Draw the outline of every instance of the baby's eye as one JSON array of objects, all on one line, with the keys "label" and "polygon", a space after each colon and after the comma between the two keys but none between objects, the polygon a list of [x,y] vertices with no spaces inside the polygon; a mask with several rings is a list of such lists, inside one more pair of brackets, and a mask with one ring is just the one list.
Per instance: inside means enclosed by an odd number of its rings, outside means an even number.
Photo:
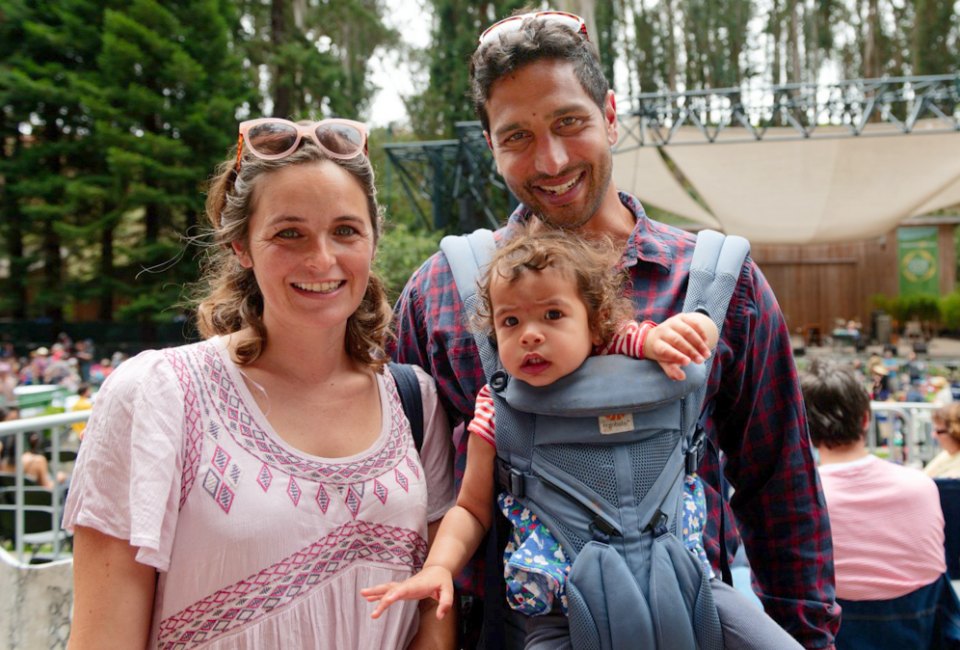
[{"label": "baby's eye", "polygon": [[514,316],[508,316],[503,318],[501,322],[503,327],[515,327],[518,323],[518,319]]},{"label": "baby's eye", "polygon": [[545,314],[545,320],[558,320],[562,318],[564,313],[558,309],[547,310]]}]

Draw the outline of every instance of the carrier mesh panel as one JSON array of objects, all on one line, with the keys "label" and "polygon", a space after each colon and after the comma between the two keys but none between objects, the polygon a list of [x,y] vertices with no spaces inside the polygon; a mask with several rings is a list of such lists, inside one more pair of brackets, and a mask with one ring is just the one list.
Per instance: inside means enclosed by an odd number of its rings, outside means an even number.
[{"label": "carrier mesh panel", "polygon": [[578,650],[602,650],[596,624],[590,611],[579,591],[574,587],[568,587],[568,621],[570,628],[571,641]]},{"label": "carrier mesh panel", "polygon": [[535,453],[552,465],[556,466],[589,486],[602,498],[615,507],[619,507],[618,488],[614,471],[614,452],[608,445],[564,444],[539,446],[535,448]]},{"label": "carrier mesh panel", "polygon": [[559,519],[555,519],[555,525],[550,528],[558,528],[555,532],[564,536],[568,539],[574,553],[578,555],[589,540],[581,537],[577,529],[569,526],[563,521]]},{"label": "carrier mesh panel", "polygon": [[634,481],[634,496],[638,503],[640,502],[650,489],[662,470],[679,439],[679,432],[673,431],[664,431],[657,435],[641,442],[631,445],[629,450]]}]

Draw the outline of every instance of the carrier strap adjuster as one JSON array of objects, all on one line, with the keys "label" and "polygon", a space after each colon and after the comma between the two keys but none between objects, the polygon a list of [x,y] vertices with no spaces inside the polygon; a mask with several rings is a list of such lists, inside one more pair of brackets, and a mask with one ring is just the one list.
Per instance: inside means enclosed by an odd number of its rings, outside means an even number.
[{"label": "carrier strap adjuster", "polygon": [[706,435],[702,426],[698,424],[695,429],[694,434],[685,453],[685,471],[688,476],[696,473],[704,456],[706,448]]}]

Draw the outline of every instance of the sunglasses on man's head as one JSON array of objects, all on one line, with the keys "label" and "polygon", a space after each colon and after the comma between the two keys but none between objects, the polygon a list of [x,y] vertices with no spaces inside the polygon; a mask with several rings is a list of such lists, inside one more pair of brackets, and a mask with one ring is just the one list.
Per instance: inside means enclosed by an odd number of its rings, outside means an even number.
[{"label": "sunglasses on man's head", "polygon": [[585,21],[581,17],[571,13],[560,11],[540,11],[510,16],[495,23],[482,32],[479,38],[479,45],[484,45],[490,42],[499,35],[520,31],[525,20],[530,19],[541,19],[551,22],[555,22],[566,26],[576,33],[589,40]]},{"label": "sunglasses on man's head", "polygon": [[235,170],[239,172],[243,147],[259,158],[267,160],[276,160],[287,156],[296,151],[304,136],[310,140],[328,156],[335,159],[348,159],[367,152],[367,131],[363,124],[351,120],[331,118],[307,124],[300,124],[280,118],[261,118],[242,122],[239,127],[239,135]]}]

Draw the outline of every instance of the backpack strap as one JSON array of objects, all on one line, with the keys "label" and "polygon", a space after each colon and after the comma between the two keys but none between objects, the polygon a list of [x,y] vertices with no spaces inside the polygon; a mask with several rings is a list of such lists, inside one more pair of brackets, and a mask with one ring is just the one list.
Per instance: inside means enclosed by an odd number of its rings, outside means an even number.
[{"label": "backpack strap", "polygon": [[424,422],[422,398],[420,387],[416,374],[411,365],[392,362],[388,364],[392,376],[395,382],[403,410],[410,423],[412,435],[417,452],[421,452],[424,436]]},{"label": "backpack strap", "polygon": [[470,320],[477,310],[478,303],[477,288],[477,279],[487,267],[496,247],[493,232],[487,229],[479,229],[465,235],[448,235],[441,240],[440,247],[450,266],[454,281],[464,307],[464,315],[468,320],[466,324],[467,328],[474,336],[483,367],[486,380],[489,384],[500,367],[499,357],[489,337],[482,332],[478,332]]}]

